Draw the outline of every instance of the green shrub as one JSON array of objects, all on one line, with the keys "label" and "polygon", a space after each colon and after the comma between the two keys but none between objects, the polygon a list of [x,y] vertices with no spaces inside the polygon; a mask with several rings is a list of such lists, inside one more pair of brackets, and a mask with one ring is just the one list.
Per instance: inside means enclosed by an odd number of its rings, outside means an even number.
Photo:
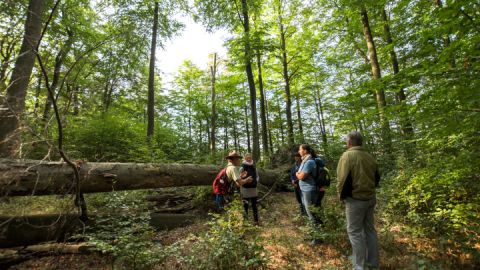
[{"label": "green shrub", "polygon": [[150,269],[155,265],[164,260],[166,256],[163,247],[157,244],[152,241],[155,235],[155,231],[149,224],[150,218],[150,214],[144,201],[144,196],[136,196],[137,192],[111,192],[103,195],[101,198],[90,198],[92,203],[98,207],[101,205],[102,211],[97,214],[94,227],[87,227],[86,232],[78,237],[85,238],[88,242],[96,250],[112,257],[112,269]]},{"label": "green shrub", "polygon": [[204,235],[198,236],[192,236],[184,241],[177,243],[173,248],[177,251],[182,250],[183,254],[176,254],[177,261],[179,262],[183,269],[242,269],[261,269],[265,268],[268,261],[266,251],[261,244],[261,240],[257,235],[257,229],[246,221],[244,219],[240,203],[236,200],[230,204],[226,213],[222,214],[212,214],[212,220],[207,224],[210,228]]}]

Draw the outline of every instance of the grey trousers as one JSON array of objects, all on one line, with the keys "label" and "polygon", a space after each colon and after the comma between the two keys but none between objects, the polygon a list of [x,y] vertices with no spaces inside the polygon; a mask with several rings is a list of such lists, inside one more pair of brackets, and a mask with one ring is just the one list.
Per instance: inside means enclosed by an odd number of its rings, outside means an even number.
[{"label": "grey trousers", "polygon": [[345,200],[346,207],[347,229],[348,235],[352,246],[355,270],[361,270],[366,269],[365,266],[367,265],[373,268],[379,268],[379,258],[377,234],[374,225],[374,208],[376,204],[376,198],[365,201],[353,199],[348,196]]}]

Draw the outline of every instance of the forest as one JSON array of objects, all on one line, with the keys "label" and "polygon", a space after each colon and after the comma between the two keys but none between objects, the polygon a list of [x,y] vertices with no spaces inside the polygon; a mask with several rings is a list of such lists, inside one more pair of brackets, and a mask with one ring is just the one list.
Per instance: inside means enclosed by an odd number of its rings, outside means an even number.
[{"label": "forest", "polygon": [[[378,161],[381,178],[375,214],[380,250],[380,269],[478,269],[480,265],[480,2],[476,0],[56,0],[4,0],[0,2],[0,268],[23,269],[351,269],[351,249],[346,230],[345,210],[335,191],[337,162],[346,148],[346,135],[353,130],[362,133],[365,147]],[[322,229],[312,228],[299,215],[288,173],[299,145],[309,143],[324,160],[332,178],[320,214],[324,222]],[[243,218],[241,200],[233,199],[224,212],[216,211],[211,184],[232,149],[244,155],[250,152],[259,170],[259,227]],[[224,41],[226,55],[212,50],[203,65],[187,58],[173,74],[164,75],[158,56],[168,42],[181,35],[185,28],[184,17],[212,33],[224,31],[229,35]],[[308,234],[322,239],[322,245],[308,246]]]}]

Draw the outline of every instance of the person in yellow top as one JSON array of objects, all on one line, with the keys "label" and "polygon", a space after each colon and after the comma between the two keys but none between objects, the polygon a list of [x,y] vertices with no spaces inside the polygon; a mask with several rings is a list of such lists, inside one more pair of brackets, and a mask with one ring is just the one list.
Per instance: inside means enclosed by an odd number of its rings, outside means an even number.
[{"label": "person in yellow top", "polygon": [[247,172],[245,171],[241,173],[240,172],[241,165],[242,161],[242,156],[240,155],[235,151],[231,151],[227,157],[225,158],[229,161],[228,162],[226,170],[226,174],[229,181],[234,181],[238,187],[240,187],[247,183],[249,183],[253,181],[252,177],[242,178],[246,176]]},{"label": "person in yellow top", "polygon": [[352,246],[355,270],[372,269],[378,269],[379,265],[379,258],[377,234],[374,225],[374,210],[376,203],[375,190],[380,180],[377,163],[371,154],[370,154],[362,147],[363,139],[362,135],[358,132],[354,131],[347,135],[347,151],[343,153],[338,163],[337,170],[337,189],[340,200],[345,201],[347,224],[347,232]]}]

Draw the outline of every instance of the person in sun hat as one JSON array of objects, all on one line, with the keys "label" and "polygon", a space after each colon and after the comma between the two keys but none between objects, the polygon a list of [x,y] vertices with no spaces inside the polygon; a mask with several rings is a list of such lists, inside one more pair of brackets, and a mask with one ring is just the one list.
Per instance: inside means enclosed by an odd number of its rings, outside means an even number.
[{"label": "person in sun hat", "polygon": [[250,177],[247,177],[242,179],[242,175],[246,177],[246,172],[245,172],[241,174],[240,170],[242,162],[242,155],[238,154],[235,150],[230,152],[226,158],[228,162],[227,164],[226,171],[226,175],[229,180],[235,182],[235,184],[239,187],[243,186],[243,185],[251,182],[254,180]]}]

